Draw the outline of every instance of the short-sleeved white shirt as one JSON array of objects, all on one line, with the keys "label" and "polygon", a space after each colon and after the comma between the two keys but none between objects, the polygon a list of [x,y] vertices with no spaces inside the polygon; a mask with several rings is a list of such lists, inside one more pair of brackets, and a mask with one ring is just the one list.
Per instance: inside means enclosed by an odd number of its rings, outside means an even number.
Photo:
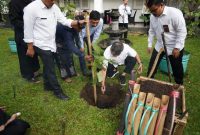
[{"label": "short-sleeved white shirt", "polygon": [[128,45],[127,44],[123,44],[124,47],[122,52],[116,57],[114,57],[111,53],[111,46],[113,45],[108,46],[104,52],[104,56],[105,60],[103,62],[103,66],[106,68],[108,66],[108,62],[110,62],[116,67],[119,65],[123,65],[127,56],[136,57],[137,53],[135,50]]}]

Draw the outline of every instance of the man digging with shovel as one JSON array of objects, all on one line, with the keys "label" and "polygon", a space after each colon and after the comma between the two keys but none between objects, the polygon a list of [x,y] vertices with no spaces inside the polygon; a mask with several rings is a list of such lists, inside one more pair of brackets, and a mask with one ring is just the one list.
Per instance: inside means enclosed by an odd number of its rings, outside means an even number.
[{"label": "man digging with shovel", "polygon": [[[148,69],[147,76],[153,78],[156,73],[159,64],[164,54],[168,54],[165,56],[168,57],[171,64],[174,78],[176,83],[179,84],[183,84],[183,71],[182,58],[183,56],[185,39],[187,34],[185,22],[182,12],[178,9],[171,7],[165,6],[164,4],[164,0],[146,0],[146,4],[152,14],[150,18],[150,25],[148,41],[148,52],[150,53],[152,52],[152,56],[151,56]],[[154,62],[157,56],[157,54],[160,54],[156,64],[155,69],[151,75],[150,76],[150,72],[154,64]],[[157,41],[154,49],[153,52],[152,51],[152,44],[154,40],[154,35],[157,39]],[[165,53],[163,52],[160,53],[161,48],[162,49],[165,48]]]}]

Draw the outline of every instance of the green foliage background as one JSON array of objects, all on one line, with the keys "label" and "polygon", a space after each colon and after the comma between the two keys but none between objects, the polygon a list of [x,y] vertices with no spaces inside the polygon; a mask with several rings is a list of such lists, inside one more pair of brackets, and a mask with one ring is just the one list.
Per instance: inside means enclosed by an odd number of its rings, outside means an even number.
[{"label": "green foliage background", "polygon": [[182,8],[185,18],[187,26],[188,31],[188,35],[191,36],[195,36],[200,37],[200,0],[184,0],[183,2],[183,6]]}]

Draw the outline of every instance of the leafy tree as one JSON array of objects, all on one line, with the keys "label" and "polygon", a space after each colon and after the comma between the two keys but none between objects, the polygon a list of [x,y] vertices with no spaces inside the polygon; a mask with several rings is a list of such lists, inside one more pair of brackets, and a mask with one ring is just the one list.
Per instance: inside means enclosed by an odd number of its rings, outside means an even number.
[{"label": "leafy tree", "polygon": [[200,34],[200,0],[184,0],[183,3],[182,11],[183,11],[186,22],[187,27],[188,31],[188,36],[199,36]]},{"label": "leafy tree", "polygon": [[71,3],[68,2],[64,7],[60,7],[62,12],[66,14],[67,18],[69,18],[74,19],[76,8],[75,4]]}]

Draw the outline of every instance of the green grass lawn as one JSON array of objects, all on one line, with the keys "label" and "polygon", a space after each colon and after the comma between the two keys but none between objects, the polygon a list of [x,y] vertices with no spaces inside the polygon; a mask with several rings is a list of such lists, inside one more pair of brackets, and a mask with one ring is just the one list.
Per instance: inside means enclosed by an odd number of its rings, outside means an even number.
[{"label": "green grass lawn", "polygon": [[[30,135],[62,135],[63,131],[67,135],[114,135],[119,123],[123,105],[122,103],[115,108],[109,109],[99,109],[89,105],[82,99],[80,99],[80,92],[86,83],[90,81],[88,77],[79,76],[72,79],[74,83],[66,84],[58,77],[59,81],[65,93],[69,95],[71,99],[68,101],[61,101],[54,97],[52,93],[44,91],[42,83],[38,84],[30,84],[21,78],[19,72],[18,59],[16,53],[11,53],[7,41],[7,37],[13,37],[13,31],[10,29],[0,29],[0,105],[6,105],[8,113],[22,112],[21,118],[27,121],[31,124],[31,128]],[[184,84],[186,88],[186,102],[189,113],[188,123],[184,133],[186,135],[200,135],[200,127],[199,129],[200,121],[200,107],[199,103],[200,97],[200,91],[199,87],[200,83],[200,52],[200,38],[190,38],[186,40],[186,50],[190,52],[191,55],[186,74],[184,78]],[[148,55],[146,50],[147,46],[147,36],[139,36],[129,35],[129,39],[133,42],[133,46],[138,53],[139,53],[144,64],[144,70],[142,74],[144,76],[146,75],[147,67],[149,61],[150,55]],[[167,75],[160,72],[157,73],[156,79],[168,81]],[[13,98],[13,89],[16,88],[16,99]],[[105,37],[106,35],[101,36]],[[80,73],[79,68],[78,71]]]}]

